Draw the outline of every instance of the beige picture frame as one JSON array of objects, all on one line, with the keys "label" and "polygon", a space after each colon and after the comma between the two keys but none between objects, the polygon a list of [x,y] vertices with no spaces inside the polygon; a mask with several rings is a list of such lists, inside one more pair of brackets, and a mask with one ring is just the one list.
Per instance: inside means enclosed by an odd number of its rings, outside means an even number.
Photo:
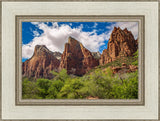
[{"label": "beige picture frame", "polygon": [[[104,106],[118,107],[118,106],[122,107],[133,106],[138,107],[147,105],[146,104],[144,99],[148,99],[144,96],[146,95],[145,88],[145,67],[148,66],[144,63],[146,62],[145,57],[145,45],[146,45],[145,41],[146,19],[145,15],[81,15],[83,14],[77,15],[63,15],[63,13],[60,15],[21,15],[17,14],[16,16],[14,13],[15,21],[15,44],[11,44],[14,45],[15,52],[14,57],[15,55],[15,86],[14,90],[15,94],[14,99],[15,103],[13,104],[18,107],[33,106],[45,108],[45,106],[49,106],[51,107],[56,106],[59,111],[60,111],[62,107],[71,106],[71,107],[78,106],[82,109],[86,106],[91,106],[95,108],[96,108],[96,105],[98,109]],[[21,43],[21,22],[24,21],[51,21],[49,20],[56,21],[109,21],[137,21],[139,24],[139,40],[140,38],[139,47],[140,52],[139,54],[140,58],[139,59],[139,76],[139,96],[138,100],[84,100],[32,100],[22,100],[21,97]],[[2,42],[1,51],[2,49],[1,56],[2,61],[1,64],[1,77],[2,83],[1,81],[2,88],[1,92],[5,91],[4,90],[3,85],[5,84],[3,76],[5,76],[3,72],[4,69],[3,64],[6,58],[3,56],[4,52],[3,44],[4,40],[3,35],[4,29],[2,29]],[[7,8],[12,6],[12,3],[18,4],[18,5],[24,2],[29,2],[31,5],[33,1],[25,1],[20,0],[15,1],[11,1],[3,0],[5,1],[1,1],[1,8],[6,10]],[[73,120],[110,120],[114,119],[115,120],[114,118],[109,119],[103,118],[94,118],[94,116],[93,115],[93,119],[89,118],[83,119],[85,118],[72,119],[72,117],[70,118],[58,118],[52,119],[54,118],[49,118],[46,120],[68,120],[68,119]],[[94,0],[90,1],[90,0],[85,1],[81,0],[68,0],[64,2],[71,5],[72,3],[73,2],[83,2],[83,3],[87,2],[87,4],[92,3],[99,3],[104,2],[108,3],[112,1],[107,0],[100,1]],[[4,120],[8,120],[7,117],[7,113],[3,110],[7,110],[8,108],[4,109],[6,104],[3,99],[4,94],[2,92],[1,99],[2,115],[1,119]],[[137,1],[131,1],[123,0],[122,3],[139,2],[155,3],[155,4],[159,5],[158,1],[154,0],[153,1],[147,0],[141,1],[135,0]],[[39,4],[44,2],[56,2],[53,4],[62,4],[63,0],[58,2],[53,0],[41,1],[42,0],[38,1],[34,1],[36,2],[34,3],[39,2]],[[47,119],[37,118],[24,118],[24,120],[27,119],[34,120],[38,119],[43,120]],[[2,20],[1,23],[4,22],[3,19],[4,12],[2,10],[2,14],[1,16]],[[157,120],[160,119],[154,114],[156,116],[152,116]],[[124,117],[123,119],[119,118],[116,120],[124,120]],[[120,1],[115,1],[112,2],[118,3]],[[7,7],[7,4],[2,4],[4,3],[9,3]],[[58,106],[61,106],[61,108],[58,109]],[[134,118],[129,117],[129,120]],[[11,9],[16,13],[12,7]],[[6,26],[2,24],[3,28]],[[16,120],[20,120],[20,118],[16,119]],[[99,117],[98,115],[97,113],[97,117]],[[18,114],[16,115],[19,117]],[[158,72],[159,74],[159,69]],[[135,119],[138,120],[140,119]]]},{"label": "beige picture frame", "polygon": [[[145,36],[144,30],[144,26],[145,20],[144,16],[16,16],[16,46],[16,66],[16,92],[16,105],[144,105],[144,72],[145,63],[144,60],[144,34]],[[60,22],[67,22],[65,21],[74,22],[79,22],[83,21],[87,22],[91,21],[100,22],[106,22],[104,21],[111,22],[138,22],[139,24],[139,56],[139,74],[138,95],[138,99],[128,99],[130,100],[124,99],[104,99],[94,100],[76,99],[68,100],[62,99],[53,99],[55,100],[46,99],[32,100],[22,99],[22,76],[21,78],[22,72],[21,68],[22,66],[22,61],[21,63],[22,57],[22,49],[21,51],[22,45],[22,22],[36,22],[42,21],[47,22],[51,21]]]}]

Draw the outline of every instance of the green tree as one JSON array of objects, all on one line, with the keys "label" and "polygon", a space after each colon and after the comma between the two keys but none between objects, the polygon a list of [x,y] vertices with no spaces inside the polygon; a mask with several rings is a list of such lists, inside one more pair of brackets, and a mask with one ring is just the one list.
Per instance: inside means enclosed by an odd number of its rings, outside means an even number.
[{"label": "green tree", "polygon": [[56,76],[54,79],[55,80],[60,80],[64,82],[69,78],[69,74],[68,76],[67,71],[66,69],[62,69],[59,73],[54,71],[52,71],[52,74]]},{"label": "green tree", "polygon": [[26,77],[24,81],[22,81],[22,98],[25,99],[39,99],[42,98],[38,96],[39,90],[37,87],[35,82],[28,81],[28,80]]},{"label": "green tree", "polygon": [[64,85],[64,84],[65,83],[60,80],[55,80],[55,82],[54,80],[48,90],[48,94],[47,98],[54,99],[59,98],[57,96],[61,89]]},{"label": "green tree", "polygon": [[114,80],[111,93],[110,94],[110,98],[119,99],[137,99],[138,97],[138,75],[137,71],[133,73],[128,73],[128,75],[127,73],[128,77],[122,80],[124,81],[119,80],[121,79]]},{"label": "green tree", "polygon": [[81,77],[74,76],[68,75],[66,70],[64,69],[60,71],[62,72],[53,72],[54,77],[55,76],[52,80],[44,79],[38,79],[34,81],[29,81],[29,79],[27,78],[23,78],[22,87],[22,97],[25,99],[40,99],[38,98],[45,99],[74,99],[80,99],[85,98],[89,96],[97,97],[101,99],[137,99],[138,97],[138,73],[137,71],[133,73],[126,73],[121,75],[121,77],[117,74],[118,75],[113,74],[113,73],[110,67],[105,67],[107,68],[99,68],[95,69],[91,72]]},{"label": "green tree", "polygon": [[43,99],[47,97],[46,96],[48,95],[48,90],[51,85],[52,81],[51,83],[51,80],[40,78],[41,79],[37,79],[36,84],[39,90],[39,96],[43,98]]},{"label": "green tree", "polygon": [[81,90],[79,91],[83,98],[88,97],[86,96],[90,96],[102,98],[105,99],[103,98],[108,98],[109,93],[108,95],[109,92],[110,94],[111,87],[111,83],[113,74],[111,69],[110,68],[106,68],[106,69],[102,71],[101,69],[97,69],[88,76],[84,76],[83,79],[84,79],[83,82],[83,86],[84,84],[83,88],[79,89]]},{"label": "green tree", "polygon": [[63,98],[67,98],[72,99],[82,98],[80,94],[79,95],[79,91],[83,86],[83,84],[79,78],[75,78],[71,79],[70,77],[70,79],[66,81],[64,86],[62,88],[60,92],[60,93],[59,97]]}]

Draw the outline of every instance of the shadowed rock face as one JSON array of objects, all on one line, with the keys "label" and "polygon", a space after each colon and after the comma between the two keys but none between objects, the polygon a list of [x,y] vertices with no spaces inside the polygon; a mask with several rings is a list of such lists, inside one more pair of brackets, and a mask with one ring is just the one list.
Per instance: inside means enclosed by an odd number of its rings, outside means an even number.
[{"label": "shadowed rock face", "polygon": [[52,74],[50,74],[50,71],[53,70],[58,70],[58,69],[60,62],[54,55],[53,52],[52,52],[44,45],[36,45],[35,47],[33,56],[29,59],[25,61],[22,65],[22,72],[23,76],[39,78],[52,78]]},{"label": "shadowed rock face", "polygon": [[123,31],[122,29],[118,27],[117,29],[115,26],[111,34],[107,47],[107,49],[103,50],[103,52],[101,56],[100,61],[99,60],[100,65],[106,64],[115,60],[118,58],[125,56],[132,56],[136,51],[138,47],[138,43],[137,42],[134,38],[133,34],[125,28]]},{"label": "shadowed rock face", "polygon": [[73,38],[71,37],[69,37],[68,41],[69,42],[65,44],[65,48],[63,53],[61,57],[61,60],[59,69],[61,70],[63,68],[67,69],[68,74],[74,74],[80,76],[84,74],[91,69],[96,66],[99,65],[99,60],[94,58],[91,52],[87,49],[79,42]]}]

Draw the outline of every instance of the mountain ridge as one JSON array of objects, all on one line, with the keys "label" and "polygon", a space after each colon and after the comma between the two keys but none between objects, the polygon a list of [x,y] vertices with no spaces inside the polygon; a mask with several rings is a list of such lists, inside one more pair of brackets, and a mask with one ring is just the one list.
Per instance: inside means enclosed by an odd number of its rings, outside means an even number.
[{"label": "mountain ridge", "polygon": [[68,74],[73,74],[78,76],[82,76],[90,70],[99,65],[104,65],[111,62],[116,60],[117,58],[124,57],[132,56],[137,50],[138,48],[138,40],[139,39],[135,40],[133,35],[132,32],[127,30],[126,27],[123,31],[120,27],[114,27],[114,28],[110,36],[110,38],[106,49],[103,50],[102,55],[98,52],[91,52],[86,48],[77,40],[71,37],[68,38],[68,42],[66,44],[65,42],[65,47],[63,53],[57,52],[52,52],[44,45],[36,45],[35,47],[33,56],[29,59],[22,63],[22,75],[24,76],[38,78],[53,78],[53,76],[50,72],[53,70],[58,72],[59,71],[63,69],[63,68],[66,69]]}]

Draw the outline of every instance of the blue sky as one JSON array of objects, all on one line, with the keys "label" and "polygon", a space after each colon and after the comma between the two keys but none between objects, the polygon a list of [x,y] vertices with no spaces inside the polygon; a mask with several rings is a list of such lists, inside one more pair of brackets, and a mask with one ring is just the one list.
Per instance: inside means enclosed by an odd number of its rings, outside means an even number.
[{"label": "blue sky", "polygon": [[120,26],[123,30],[125,27],[132,32],[136,39],[138,36],[138,23],[136,22],[22,22],[22,62],[29,58],[33,55],[34,48],[36,44],[42,45],[42,44],[47,46],[51,51],[58,51],[62,53],[64,49],[64,45],[67,41],[68,37],[71,36],[78,40],[79,41],[88,49],[93,52],[97,52],[98,50],[101,54],[104,49],[107,49],[107,44],[111,33],[115,25],[116,27]]}]

